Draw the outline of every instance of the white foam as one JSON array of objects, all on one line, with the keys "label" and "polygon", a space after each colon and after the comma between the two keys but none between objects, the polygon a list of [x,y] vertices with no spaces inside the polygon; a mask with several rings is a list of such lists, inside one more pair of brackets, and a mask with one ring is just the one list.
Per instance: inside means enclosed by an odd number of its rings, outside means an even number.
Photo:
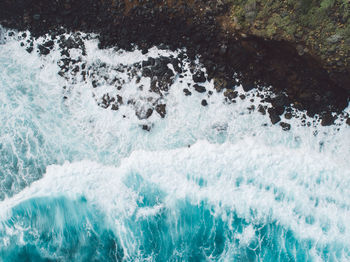
[{"label": "white foam", "polygon": [[[20,98],[19,107],[10,109],[3,107],[11,100],[4,100],[0,109],[13,119],[26,114],[33,118],[44,135],[47,147],[55,147],[59,155],[57,164],[69,159],[74,162],[48,166],[45,176],[13,197],[0,203],[1,218],[9,216],[12,208],[23,201],[36,197],[63,195],[73,198],[83,195],[94,205],[108,215],[117,232],[125,232],[122,221],[137,212],[137,217],[152,216],[164,208],[172,209],[176,200],[188,198],[194,204],[204,200],[214,206],[216,215],[224,216],[224,210],[233,210],[241,217],[254,224],[276,221],[297,234],[300,239],[313,239],[320,243],[338,242],[347,247],[350,239],[350,226],[348,222],[350,215],[350,127],[341,125],[338,132],[332,127],[301,127],[297,119],[288,120],[292,125],[291,131],[285,132],[278,126],[271,125],[267,116],[246,109],[252,104],[248,100],[254,97],[256,108],[259,102],[251,90],[246,100],[228,105],[223,103],[223,95],[215,92],[211,81],[204,84],[207,89],[214,92],[209,98],[192,90],[192,97],[182,95],[187,81],[191,81],[191,74],[184,78],[182,83],[177,79],[164,99],[167,105],[167,114],[164,120],[154,113],[148,120],[139,120],[128,105],[121,106],[117,112],[100,108],[92,96],[112,89],[109,85],[97,91],[83,81],[76,84],[68,101],[62,103],[62,86],[67,83],[57,75],[58,68],[59,50],[55,49],[46,58],[39,58],[36,53],[28,54],[18,45],[18,41],[11,40],[0,47],[0,61],[4,61],[19,72],[17,80],[12,77],[1,79],[3,90],[2,97],[19,88],[13,84],[25,80],[24,84],[33,95],[34,103],[26,95],[13,97]],[[98,60],[114,65],[121,63],[130,64],[152,57],[175,54],[153,48],[148,55],[141,55],[140,51],[115,53],[112,49],[99,51],[96,40],[86,40],[87,54],[86,61],[91,64]],[[125,185],[125,179],[136,172],[146,181],[166,192],[166,200],[161,205],[138,209],[137,202],[140,193]],[[136,90],[134,83],[130,81],[122,94],[126,97],[143,97],[143,93]],[[248,227],[242,237],[242,241],[250,242],[254,232]],[[141,129],[140,124],[154,125],[150,133]],[[202,107],[200,101],[205,98],[210,106]],[[147,84],[150,79],[142,79],[142,83]],[[79,57],[79,52],[74,51],[72,55]],[[3,135],[3,141],[12,138]]]},{"label": "white foam", "polygon": [[[281,146],[275,148],[267,147],[255,139],[245,139],[233,144],[214,145],[204,141],[198,142],[190,148],[151,152],[136,151],[122,161],[120,167],[110,167],[87,161],[75,163],[66,163],[62,166],[49,166],[44,178],[34,183],[17,195],[1,203],[1,210],[8,210],[15,205],[27,199],[46,196],[65,195],[73,198],[82,195],[86,196],[88,201],[98,206],[113,219],[121,215],[130,216],[137,208],[136,202],[138,193],[125,186],[124,182],[128,175],[137,173],[146,181],[162,189],[167,195],[165,207],[171,209],[175,200],[189,198],[195,204],[204,199],[216,207],[218,214],[225,209],[234,210],[238,215],[254,224],[276,221],[296,232],[301,239],[316,239],[320,242],[337,241],[345,244],[350,238],[350,229],[346,219],[350,216],[349,186],[350,178],[350,169],[344,169],[325,156],[300,149],[287,149]],[[307,224],[306,219],[311,216],[316,221],[311,225]],[[204,187],[197,184],[200,179],[205,181]],[[323,232],[322,228],[327,224],[329,229]],[[161,207],[156,207],[152,212],[156,212]],[[139,215],[148,211],[142,210]]]}]

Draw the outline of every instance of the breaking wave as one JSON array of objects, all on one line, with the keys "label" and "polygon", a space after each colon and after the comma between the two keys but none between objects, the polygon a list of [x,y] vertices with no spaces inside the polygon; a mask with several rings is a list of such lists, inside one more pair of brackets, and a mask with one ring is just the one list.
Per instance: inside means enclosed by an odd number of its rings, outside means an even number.
[{"label": "breaking wave", "polygon": [[[39,56],[35,51],[29,54],[20,44],[17,33],[12,37],[8,37],[0,47],[0,198],[0,256],[2,261],[258,261],[346,261],[350,259],[350,229],[348,221],[350,216],[350,128],[343,123],[336,127],[306,126],[299,125],[298,119],[285,120],[293,125],[289,132],[270,124],[268,117],[251,108],[252,103],[257,108],[260,102],[253,89],[236,103],[225,103],[222,94],[216,92],[211,81],[202,85],[213,93],[210,97],[193,91],[191,97],[183,95],[183,87],[193,80],[190,74],[183,79],[176,77],[166,96],[161,97],[167,108],[165,118],[153,113],[148,119],[140,119],[134,110],[148,105],[147,92],[136,88],[136,83],[126,77],[122,97],[144,102],[138,106],[125,103],[116,111],[103,109],[96,101],[107,92],[112,93],[114,88],[106,82],[98,89],[82,79],[65,79],[57,74],[61,48],[56,44],[48,56]],[[127,52],[110,49],[99,51],[97,39],[85,39],[86,55],[82,55],[78,49],[71,51],[71,58],[75,55],[88,65],[105,63],[104,70],[109,66],[128,65],[153,57],[176,56],[178,53],[154,48],[145,56],[139,51]],[[149,79],[142,77],[139,84],[149,85]],[[200,106],[204,97],[208,102],[208,106]],[[152,128],[148,131],[141,127],[146,125]],[[243,94],[242,87],[235,88]]]}]

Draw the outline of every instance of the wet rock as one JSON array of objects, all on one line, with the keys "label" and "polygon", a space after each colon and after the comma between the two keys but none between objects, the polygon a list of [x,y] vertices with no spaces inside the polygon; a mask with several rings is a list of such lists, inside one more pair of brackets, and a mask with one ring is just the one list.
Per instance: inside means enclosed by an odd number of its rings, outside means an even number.
[{"label": "wet rock", "polygon": [[[343,75],[347,78],[343,81],[335,74],[330,78],[325,71],[319,68],[317,59],[313,60],[306,55],[297,56],[306,49],[295,50],[291,52],[290,44],[283,41],[263,41],[264,37],[242,39],[246,36],[233,36],[230,26],[237,22],[235,18],[223,29],[220,18],[227,11],[228,3],[233,1],[196,1],[189,4],[185,1],[170,7],[167,3],[176,1],[150,1],[146,0],[132,1],[86,1],[81,5],[76,1],[69,0],[61,1],[51,1],[49,6],[45,6],[45,1],[30,1],[25,5],[21,4],[24,0],[16,1],[2,0],[2,4],[7,7],[0,19],[16,28],[28,28],[37,35],[43,35],[50,28],[64,25],[68,30],[75,31],[95,32],[100,34],[100,47],[118,46],[127,49],[133,43],[140,47],[144,54],[148,48],[164,43],[162,47],[174,50],[179,47],[187,47],[189,58],[194,58],[198,55],[200,61],[207,69],[208,79],[217,78],[230,79],[235,71],[238,78],[244,78],[243,85],[244,90],[248,91],[254,88],[254,82],[266,86],[273,85],[275,90],[287,91],[293,95],[293,103],[303,101],[298,104],[300,109],[312,111],[310,115],[328,110],[328,105],[342,109],[347,106],[347,98],[337,97],[333,98],[325,93],[329,88],[333,93],[337,93],[337,89],[333,83],[333,78],[340,84],[340,88],[349,86],[347,70]],[[169,87],[171,77],[161,78],[166,74],[167,64],[171,63],[178,74],[181,70],[181,65],[172,58],[167,58],[160,62],[162,68],[154,74],[158,77],[157,84],[158,92],[165,90]],[[255,0],[242,3],[242,18],[247,22],[253,22],[262,6]],[[298,96],[306,88],[321,90],[321,97],[328,97],[321,103],[316,103],[314,95],[302,98]],[[336,32],[331,32],[326,37],[325,42],[339,44],[347,40],[343,35]],[[76,43],[76,39],[63,40],[65,48],[72,48]],[[215,88],[219,91],[223,90],[229,86],[215,84]],[[201,71],[196,81],[205,81],[204,73]],[[256,31],[261,33],[260,25],[256,23]],[[70,52],[64,50],[66,57]],[[285,103],[277,106],[285,107]],[[281,33],[275,35],[281,38]],[[292,39],[292,45],[297,45]],[[196,12],[200,10],[201,16]],[[183,51],[182,58],[186,55]],[[129,16],[124,15],[129,12]]]},{"label": "wet rock", "polygon": [[216,92],[220,92],[227,88],[227,81],[225,79],[221,78],[215,78],[214,81],[214,88],[218,91]]},{"label": "wet rock", "polygon": [[242,84],[243,89],[246,93],[247,92],[255,88],[255,86],[253,82],[248,81],[244,81]]},{"label": "wet rock", "polygon": [[144,61],[142,61],[142,67],[153,66],[155,65],[155,59],[153,58],[149,58],[148,60]]},{"label": "wet rock", "polygon": [[269,108],[268,111],[270,119],[272,123],[272,124],[276,124],[277,123],[281,120],[280,115],[276,112],[275,108]]},{"label": "wet rock", "polygon": [[142,125],[142,129],[146,131],[150,132],[151,128],[151,126],[149,125]]},{"label": "wet rock", "polygon": [[37,47],[38,47],[39,54],[42,55],[48,55],[50,53],[50,49],[49,49],[42,45],[38,45]]},{"label": "wet rock", "polygon": [[286,112],[284,116],[286,119],[291,119],[292,117],[292,113],[288,112]]},{"label": "wet rock", "polygon": [[136,115],[140,120],[147,119],[153,114],[153,109],[151,108],[146,109],[148,110],[142,110],[144,109],[138,110],[136,110],[135,113]]},{"label": "wet rock", "polygon": [[252,105],[247,108],[249,112],[250,113],[254,111],[255,110],[255,106],[253,105]]},{"label": "wet rock", "polygon": [[188,90],[190,89],[185,88],[186,89],[183,89],[184,94],[185,92],[185,96],[191,96],[192,93]]},{"label": "wet rock", "polygon": [[155,109],[158,114],[163,118],[166,116],[166,104],[160,104],[158,105],[157,105]]},{"label": "wet rock", "polygon": [[119,95],[117,95],[117,100],[118,104],[122,105],[123,103],[123,98]]},{"label": "wet rock", "polygon": [[73,36],[71,36],[66,39],[63,37],[60,38],[60,45],[59,43],[60,48],[72,49],[75,48],[84,48],[84,44],[81,39],[74,39]]},{"label": "wet rock", "polygon": [[111,108],[111,110],[116,111],[120,108],[119,107],[117,104],[113,104]]},{"label": "wet rock", "polygon": [[283,122],[281,122],[280,125],[284,131],[287,131],[291,129],[291,125],[287,123]]},{"label": "wet rock", "polygon": [[111,103],[115,102],[115,98],[110,96],[109,94],[104,94],[102,98],[102,100],[100,104],[98,105],[104,108],[108,108],[111,104]]},{"label": "wet rock", "polygon": [[206,82],[206,79],[203,71],[198,71],[194,73],[192,77],[194,82],[198,83],[202,83]]},{"label": "wet rock", "polygon": [[207,106],[208,104],[206,100],[204,98],[201,102],[202,107],[203,106]]},{"label": "wet rock", "polygon": [[202,93],[206,92],[206,88],[203,86],[196,84],[193,86],[196,91],[200,93]]},{"label": "wet rock", "polygon": [[54,47],[54,41],[52,40],[50,40],[46,42],[42,45],[45,47],[51,49]]},{"label": "wet rock", "polygon": [[226,97],[231,101],[233,101],[236,97],[237,99],[238,93],[239,92],[229,89],[224,92],[224,96]]},{"label": "wet rock", "polygon": [[322,116],[321,125],[324,126],[328,126],[333,125],[335,120],[336,120],[337,117],[332,115],[331,113],[326,113]]},{"label": "wet rock", "polygon": [[181,67],[182,65],[180,60],[175,58],[172,58],[171,60],[171,64],[172,64],[175,71],[179,74],[183,73],[183,71]]},{"label": "wet rock", "polygon": [[266,115],[266,108],[265,110],[264,106],[260,105],[258,107],[258,113],[259,111],[262,115]]},{"label": "wet rock", "polygon": [[26,50],[28,53],[32,53],[33,49],[33,47],[32,46],[28,46],[30,47],[26,48]]},{"label": "wet rock", "polygon": [[285,109],[283,106],[276,106],[278,107],[274,107],[274,111],[280,116],[284,113]]}]

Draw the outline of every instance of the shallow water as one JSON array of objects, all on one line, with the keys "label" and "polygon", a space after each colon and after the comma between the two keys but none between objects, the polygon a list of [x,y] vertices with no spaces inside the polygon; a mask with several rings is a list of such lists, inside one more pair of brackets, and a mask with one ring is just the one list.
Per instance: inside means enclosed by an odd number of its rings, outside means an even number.
[{"label": "shallow water", "polygon": [[[57,45],[47,57],[39,57],[35,52],[28,54],[15,36],[7,38],[0,47],[0,196],[0,261],[252,261],[350,261],[350,128],[344,124],[336,127],[301,126],[298,119],[289,120],[293,128],[286,133],[280,127],[271,125],[267,116],[247,109],[252,103],[248,100],[254,97],[256,108],[259,102],[253,90],[247,94],[247,99],[232,104],[224,103],[223,95],[215,92],[211,81],[204,84],[206,88],[214,91],[209,98],[194,91],[190,97],[184,96],[183,89],[191,79],[190,74],[182,81],[177,77],[166,97],[167,114],[164,119],[154,113],[148,120],[138,120],[131,105],[125,104],[117,111],[107,110],[98,106],[95,99],[105,92],[113,92],[113,86],[108,85],[95,89],[90,82],[79,79],[69,83],[57,74],[60,51]],[[88,64],[127,65],[151,57],[176,55],[177,53],[153,48],[146,56],[137,50],[130,52],[98,49],[96,39],[85,40],[87,56],[81,56],[80,50],[71,50],[71,56],[79,57]],[[123,97],[134,98],[144,106],[146,91],[137,89],[134,80],[129,80],[122,89]],[[140,127],[146,124],[153,127],[149,133]],[[62,86],[70,86],[67,100]],[[209,104],[206,108],[200,105],[204,97]],[[141,78],[141,83],[149,86],[149,79]]]}]

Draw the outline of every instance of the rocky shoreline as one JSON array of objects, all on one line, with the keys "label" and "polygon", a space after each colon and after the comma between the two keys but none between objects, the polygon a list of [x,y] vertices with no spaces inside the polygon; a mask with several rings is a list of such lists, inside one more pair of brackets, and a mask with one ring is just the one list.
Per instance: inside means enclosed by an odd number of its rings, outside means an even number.
[{"label": "rocky shoreline", "polygon": [[[229,100],[233,100],[238,96],[233,89],[235,85],[241,84],[246,92],[255,88],[269,87],[276,94],[263,99],[271,103],[271,108],[260,109],[269,113],[272,123],[279,123],[281,115],[290,115],[290,107],[306,111],[308,116],[320,115],[322,125],[332,125],[336,118],[333,113],[342,114],[343,109],[348,105],[350,96],[349,74],[345,73],[335,81],[333,75],[312,55],[308,53],[301,55],[299,50],[289,42],[273,40],[237,32],[230,27],[230,22],[226,21],[229,16],[228,10],[232,10],[232,3],[224,1],[120,1],[112,0],[98,1],[62,0],[54,1],[42,0],[38,1],[4,0],[0,4],[0,23],[6,27],[22,30],[29,29],[34,37],[49,33],[53,40],[66,30],[99,33],[100,48],[115,46],[121,49],[130,50],[137,46],[145,54],[152,45],[173,50],[186,47],[186,56],[192,61],[198,58],[207,71],[207,75],[193,71],[193,80],[198,83],[193,88],[198,92],[203,91],[200,82],[214,79],[215,90],[223,93]],[[141,65],[143,76],[155,77],[165,83],[171,82],[172,75],[164,66],[157,70],[151,66]],[[51,44],[50,40],[37,48],[42,55],[49,54]],[[154,106],[160,115],[164,115],[165,107],[161,104]],[[72,48],[78,43],[74,41],[65,45],[67,49]],[[61,70],[71,62],[67,56]],[[181,61],[165,61],[171,63],[175,68]],[[110,99],[106,98],[104,104],[110,104]],[[28,53],[33,50],[29,42]],[[190,95],[190,90],[186,90],[184,95]],[[201,105],[206,106],[205,100]],[[154,85],[159,88],[159,83]]]}]

